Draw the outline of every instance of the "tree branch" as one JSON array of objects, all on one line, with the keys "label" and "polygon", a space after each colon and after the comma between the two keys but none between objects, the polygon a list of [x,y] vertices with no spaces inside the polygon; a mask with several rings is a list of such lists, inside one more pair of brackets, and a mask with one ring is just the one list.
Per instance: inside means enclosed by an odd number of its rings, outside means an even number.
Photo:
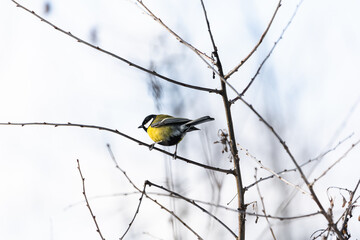
[{"label": "tree branch", "polygon": [[126,230],[120,238],[120,240],[124,239],[124,238],[131,227],[136,217],[139,212],[139,211],[142,201],[145,191],[146,187],[145,183],[143,189],[141,193],[141,198],[140,196],[138,206],[132,219],[129,224],[127,229]]},{"label": "tree branch", "polygon": [[30,13],[41,20],[43,22],[53,27],[53,28],[74,39],[78,42],[86,45],[94,49],[104,53],[113,57],[127,64],[132,67],[134,67],[142,71],[150,74],[177,85],[188,88],[211,93],[215,93],[219,94],[219,90],[192,85],[177,81],[160,74],[152,70],[150,70],[132,62],[111,52],[94,45],[72,34],[71,32],[63,30],[34,12],[34,11],[30,10],[13,0],[10,0],[13,2],[19,7]]},{"label": "tree branch", "polygon": [[178,216],[172,211],[165,207],[165,206],[161,204],[155,199],[151,197],[145,192],[145,188],[146,184],[144,184],[144,191],[141,191],[133,182],[124,170],[119,166],[115,157],[113,153],[109,144],[107,145],[108,149],[108,150],[112,159],[115,164],[115,166],[126,178],[129,182],[138,192],[143,194],[154,203],[160,207],[161,209],[166,211],[181,223],[190,231],[196,236],[198,240],[203,240],[203,238],[196,232],[186,223]]},{"label": "tree branch", "polygon": [[238,201],[238,207],[240,211],[238,215],[239,232],[238,240],[245,240],[245,219],[246,215],[244,214],[246,207],[244,200],[244,194],[245,192],[243,188],[241,171],[240,168],[240,160],[237,149],[233,123],[231,111],[227,93],[226,84],[234,91],[239,95],[235,88],[232,87],[224,77],[223,69],[220,58],[211,30],[210,25],[205,7],[203,1],[201,0],[202,7],[207,25],[209,34],[213,48],[213,54],[216,60],[216,65],[218,72],[214,69],[214,72],[219,76],[221,84],[221,94],[224,106],[229,134],[230,143],[229,141],[231,154],[233,159],[236,182]]},{"label": "tree branch", "polygon": [[[267,214],[266,212],[264,200],[262,195],[261,194],[260,189],[258,184],[256,184],[256,187],[262,204],[263,210],[264,215],[266,216]],[[269,229],[274,240],[276,240],[276,237],[273,230],[271,226],[271,224],[268,218],[269,217],[265,217],[266,220],[268,224],[269,228]],[[254,176],[256,182],[257,180],[257,168],[255,168],[255,174]]]},{"label": "tree branch", "polygon": [[[208,68],[212,70],[216,75],[218,75],[222,82],[225,84],[235,92],[237,96],[240,96],[240,93],[224,78],[224,74],[219,71],[218,71],[204,58],[209,58],[207,57],[208,56],[204,57],[203,54],[191,45],[186,42],[182,40],[178,40],[181,42],[179,43],[182,43],[187,47],[192,50],[195,54],[199,56],[202,61],[206,64]],[[156,21],[160,22],[160,24],[166,28],[168,27],[155,15],[149,10],[148,11],[152,13],[151,14],[149,13]],[[213,89],[213,92],[215,92],[219,94],[221,94],[221,90]],[[142,1],[136,0],[140,3],[141,1],[142,6],[143,6],[147,9],[145,5],[144,5]],[[212,64],[214,60],[211,57],[211,62]],[[171,33],[174,34],[175,36],[179,36],[175,33]],[[218,62],[219,60],[217,57],[216,61]],[[206,13],[205,9],[203,8],[205,12]],[[206,17],[207,20],[207,14],[205,17]],[[180,36],[179,39],[181,39]],[[217,53],[217,48],[216,51]]]},{"label": "tree branch", "polygon": [[285,142],[269,123],[254,109],[252,105],[248,103],[241,97],[239,99],[251,109],[259,118],[270,130],[275,136],[277,138],[292,161],[297,169],[301,177],[307,186],[314,201],[320,210],[321,214],[325,217],[329,224],[329,225],[333,230],[337,236],[340,240],[344,240],[344,239],[341,233],[337,227],[334,223],[332,217],[328,215],[317,196],[314,190],[313,191],[313,186],[309,181],[303,172],[300,166],[292,154],[289,148]]},{"label": "tree branch", "polygon": [[[289,21],[283,30],[279,37],[276,41],[271,49],[258,68],[255,74],[251,79],[251,80],[241,93],[240,96],[244,96],[244,95],[249,88],[252,84],[260,72],[263,66],[270,56],[279,42],[283,37],[286,31],[292,22],[297,13],[299,8],[303,2],[303,0],[301,0],[296,7]],[[240,98],[238,97],[230,101],[231,103],[232,104]]]},{"label": "tree branch", "polygon": [[226,75],[223,77],[226,79],[230,78],[231,75],[238,71],[239,68],[250,58],[260,45],[265,37],[272,24],[274,19],[277,14],[278,11],[281,6],[281,4],[282,0],[279,0],[279,1],[275,10],[269,23],[267,27],[260,38],[258,42],[249,54],[236,66]]},{"label": "tree branch", "polygon": [[199,55],[200,55],[206,58],[214,64],[215,64],[214,60],[203,52],[196,48],[186,41],[171,29],[158,17],[146,6],[142,0],[136,0],[144,9],[144,11],[163,27],[181,43],[183,44]]},{"label": "tree branch", "polygon": [[[304,218],[321,214],[318,210],[317,212],[306,214],[294,216],[278,216],[259,214],[251,212],[245,212],[246,215],[257,217],[261,217],[265,218],[265,217],[281,221],[287,221]],[[231,208],[224,205],[216,204],[198,199],[188,198],[191,201],[193,201],[197,203],[206,205],[232,212],[239,212],[239,210],[237,209]],[[90,198],[90,200],[92,200],[111,197],[128,196],[135,194],[142,194],[141,190],[139,189],[141,191],[127,192],[102,195],[101,195]],[[146,194],[149,195],[153,195],[173,198],[180,199],[179,197],[169,194],[160,193],[156,192],[148,192],[147,190]],[[85,201],[79,201],[79,202],[71,204],[64,208],[64,210],[66,210],[84,202]]]},{"label": "tree branch", "polygon": [[[0,125],[24,126],[31,125],[42,125],[58,127],[73,127],[88,128],[102,130],[114,133],[126,138],[143,146],[149,147],[152,145],[141,141],[121,132],[116,129],[112,129],[100,126],[92,125],[79,124],[67,123],[53,123],[43,122],[21,123],[13,123],[9,122],[7,123],[0,123]],[[191,164],[211,170],[225,173],[234,175],[235,174],[233,170],[223,169],[199,163],[189,159],[179,156],[174,160],[178,159],[187,163]],[[173,153],[168,152],[162,149],[155,147],[153,148],[155,150],[163,153],[170,156],[173,156]]]},{"label": "tree branch", "polygon": [[88,208],[94,222],[96,226],[96,230],[100,236],[101,239],[104,240],[105,240],[101,232],[95,216],[91,208],[86,194],[85,187],[85,178],[84,178],[80,168],[80,164],[78,158],[77,160],[77,166],[82,182],[82,186],[83,192],[82,192],[85,199],[87,208]]},{"label": "tree branch", "polygon": [[[271,169],[262,164],[262,162],[248,152],[248,150],[246,150],[246,155],[250,157],[252,159],[258,164],[259,164],[261,168],[266,170],[267,171],[271,173],[275,176],[288,185],[289,185],[295,188],[304,194],[309,194],[310,196],[310,193],[309,193],[304,190],[299,186],[290,182],[284,178],[282,177]],[[255,180],[256,184],[257,184],[258,180]],[[242,147],[241,149],[243,149]]]},{"label": "tree branch", "polygon": [[[308,160],[300,165],[300,167],[306,166],[307,165],[313,162],[321,160],[321,159],[329,153],[337,149],[338,147],[339,146],[347,140],[351,138],[354,134],[353,132],[352,134],[351,134],[337,143],[337,145],[336,145],[330,149],[327,150],[316,157]],[[261,182],[274,177],[277,175],[273,174],[266,177],[262,177],[253,183],[245,187],[244,186],[245,191],[246,191],[250,188]],[[281,171],[276,173],[278,175],[285,174],[283,173],[296,172],[297,170],[296,166],[295,168],[289,169],[285,169]]]},{"label": "tree branch", "polygon": [[312,185],[316,184],[314,183],[316,182],[321,178],[326,175],[328,171],[329,171],[338,163],[347,156],[347,155],[354,147],[360,143],[360,140],[357,141],[351,145],[351,147],[338,159],[323,172],[319,177],[315,178],[311,184]]},{"label": "tree branch", "polygon": [[236,238],[237,238],[237,236],[225,223],[220,220],[214,215],[209,212],[205,209],[196,203],[195,201],[181,195],[164,187],[151,182],[147,180],[146,179],[145,185],[153,186],[163,190],[173,195],[190,203],[198,208],[213,218],[218,222],[225,228]]}]

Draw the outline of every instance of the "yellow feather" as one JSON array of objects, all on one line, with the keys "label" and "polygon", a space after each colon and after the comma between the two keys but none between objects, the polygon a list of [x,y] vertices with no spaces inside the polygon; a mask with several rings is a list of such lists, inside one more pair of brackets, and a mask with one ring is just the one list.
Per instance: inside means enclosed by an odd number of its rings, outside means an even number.
[{"label": "yellow feather", "polygon": [[[172,127],[168,126],[157,127],[153,127],[149,126],[147,130],[147,132],[151,139],[155,142],[160,142],[160,141],[168,139],[171,134],[174,133],[171,131],[173,131]],[[162,115],[158,115],[152,123],[153,124],[157,123],[161,121],[166,118],[175,118],[169,115],[165,115],[161,114]]]},{"label": "yellow feather", "polygon": [[154,128],[150,126],[147,130],[147,132],[150,138],[155,142],[159,142],[164,139],[166,139],[172,134],[172,130],[171,127],[167,126],[160,127],[156,128]]}]

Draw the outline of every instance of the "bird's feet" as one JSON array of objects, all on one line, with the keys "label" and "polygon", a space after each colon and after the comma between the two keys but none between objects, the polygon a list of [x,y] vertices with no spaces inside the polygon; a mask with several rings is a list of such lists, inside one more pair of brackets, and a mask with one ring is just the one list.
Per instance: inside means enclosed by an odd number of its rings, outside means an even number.
[{"label": "bird's feet", "polygon": [[156,143],[154,143],[150,145],[149,148],[150,151],[153,150],[154,147]]},{"label": "bird's feet", "polygon": [[173,158],[176,159],[177,157],[177,143],[175,147],[175,153],[174,151]]}]

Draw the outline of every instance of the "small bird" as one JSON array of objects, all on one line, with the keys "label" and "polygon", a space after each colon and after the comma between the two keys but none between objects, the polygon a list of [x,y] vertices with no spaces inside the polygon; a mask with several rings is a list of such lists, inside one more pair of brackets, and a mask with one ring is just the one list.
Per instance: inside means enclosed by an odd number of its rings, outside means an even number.
[{"label": "small bird", "polygon": [[149,136],[154,142],[149,148],[151,151],[156,143],[161,145],[168,146],[176,145],[175,149],[174,158],[176,158],[177,148],[178,143],[182,140],[186,133],[192,131],[199,130],[201,129],[196,128],[195,125],[215,120],[209,116],[205,116],[194,120],[183,118],[178,118],[167,115],[161,114],[157,115],[153,114],[146,117],[138,128],[143,128],[147,132]]}]

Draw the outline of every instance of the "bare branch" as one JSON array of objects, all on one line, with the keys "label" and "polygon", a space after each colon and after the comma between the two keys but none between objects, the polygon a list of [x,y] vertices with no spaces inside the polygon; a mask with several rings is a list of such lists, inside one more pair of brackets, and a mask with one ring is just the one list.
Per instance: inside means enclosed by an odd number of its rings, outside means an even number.
[{"label": "bare branch", "polygon": [[233,73],[237,72],[240,67],[250,58],[260,45],[265,37],[272,24],[274,19],[277,14],[278,11],[281,6],[281,4],[282,0],[279,0],[279,1],[275,10],[269,23],[267,27],[260,38],[258,42],[249,54],[236,66],[226,75],[223,77],[226,79],[230,78],[230,77]]},{"label": "bare branch", "polygon": [[332,218],[328,215],[317,196],[314,190],[313,191],[313,186],[309,181],[302,170],[300,166],[292,154],[289,148],[285,142],[269,123],[254,109],[252,105],[248,103],[241,97],[240,96],[240,100],[250,108],[259,118],[270,130],[275,136],[279,141],[290,158],[294,164],[301,177],[307,186],[313,199],[319,208],[321,213],[326,219],[328,221],[329,225],[340,240],[344,239],[341,233],[337,227],[334,223]]},{"label": "bare branch", "polygon": [[[91,201],[98,199],[113,197],[126,196],[135,195],[140,193],[138,191],[134,191],[132,192],[126,192],[110,194],[99,195],[87,198]],[[84,201],[77,201],[79,202],[72,203],[62,209],[65,211],[66,211],[80,204],[84,203]]]},{"label": "bare branch", "polygon": [[343,219],[343,223],[342,225],[341,232],[345,234],[344,235],[349,237],[350,239],[350,234],[348,232],[348,222],[349,220],[352,216],[352,212],[355,207],[356,207],[355,204],[360,198],[360,196],[359,196],[352,202],[349,201],[349,205],[346,209],[344,213],[340,219],[338,220]]},{"label": "bare branch", "polygon": [[170,194],[175,196],[188,202],[200,209],[205,213],[209,215],[209,216],[213,218],[218,222],[226,229],[236,238],[237,238],[237,236],[225,223],[220,220],[214,215],[196,203],[195,201],[181,195],[175,192],[165,188],[164,187],[153,183],[147,180],[146,180],[145,184],[147,185],[156,187],[170,193]]},{"label": "bare branch", "polygon": [[219,94],[219,90],[192,85],[177,81],[160,74],[152,70],[150,70],[132,62],[111,52],[94,45],[72,34],[71,32],[63,30],[34,12],[34,11],[30,10],[13,0],[10,0],[13,2],[19,7],[30,13],[41,20],[43,22],[53,27],[53,28],[74,39],[78,42],[86,45],[94,49],[104,53],[113,57],[127,64],[132,67],[134,67],[140,70],[148,73],[167,81],[177,85],[201,91],[203,91],[211,93],[215,93]]},{"label": "bare branch", "polygon": [[322,213],[319,211],[317,212],[306,214],[296,216],[284,217],[268,215],[264,215],[251,213],[245,213],[248,215],[260,217],[265,217],[275,219],[282,221],[287,220],[293,220],[298,219],[305,218],[317,215]]},{"label": "bare branch", "polygon": [[207,14],[203,0],[201,0],[201,4],[203,9],[204,14],[207,26],[209,35],[210,37],[210,39],[212,43],[214,51],[217,51],[217,49],[213,36],[210,26],[210,25]]},{"label": "bare branch", "polygon": [[323,158],[328,154],[331,152],[335,151],[338,147],[346,141],[349,140],[353,135],[354,137],[354,133],[351,133],[350,135],[341,140],[333,147],[322,153],[316,157],[308,160],[308,161],[303,163],[303,164],[300,165],[301,167],[306,165],[312,162],[321,160]]},{"label": "bare branch", "polygon": [[[154,18],[154,20],[158,22],[174,35],[178,38],[178,40],[200,57],[200,59],[204,61],[208,68],[212,70],[215,74],[219,76],[220,80],[230,88],[236,93],[236,95],[240,96],[239,92],[224,78],[224,74],[220,72],[220,67],[218,72],[213,66],[214,61],[211,57],[211,63],[210,63],[204,58],[209,58],[208,56],[204,57],[202,53],[182,39],[175,33],[164,24],[156,15],[151,12],[141,0],[135,0],[144,7],[148,14]],[[217,59],[216,60],[215,64],[218,65],[220,60],[217,54],[217,49],[215,49],[216,54],[215,54]],[[223,94],[221,90],[213,89],[213,92],[215,92],[219,94]]]},{"label": "bare branch", "polygon": [[[324,234],[324,233],[329,232],[329,228],[325,228],[327,229],[321,229],[317,230],[313,233],[311,234],[310,238],[313,240],[317,239],[318,238]],[[315,236],[316,233],[317,233],[319,234]],[[329,238],[324,238],[327,239]]]},{"label": "bare branch", "polygon": [[199,55],[203,56],[214,64],[215,64],[214,59],[213,59],[205,54],[205,53],[199,50],[186,41],[171,29],[158,17],[146,6],[142,0],[136,0],[144,9],[144,11],[163,27],[181,43],[183,44]]},{"label": "bare branch", "polygon": [[201,240],[204,239],[187,224],[179,217],[172,211],[167,208],[163,205],[159,203],[156,199],[154,199],[148,195],[145,191],[141,191],[133,182],[124,170],[119,166],[115,157],[113,153],[109,144],[107,144],[108,150],[112,159],[114,162],[117,169],[122,172],[122,174],[126,177],[129,182],[138,192],[143,194],[154,203],[159,206],[162,210],[164,210],[174,217],[175,218],[181,223],[190,231],[197,237],[197,239]]},{"label": "bare branch", "polygon": [[[214,38],[211,31],[210,25],[205,7],[203,1],[201,0],[202,7],[207,25],[209,34],[213,47],[213,55],[216,59],[216,63],[217,71],[211,66],[206,62],[209,67],[219,76],[221,83],[221,94],[224,106],[229,134],[228,135],[230,140],[228,142],[230,149],[231,155],[233,159],[236,182],[237,191],[238,207],[240,211],[238,215],[238,222],[239,226],[238,229],[239,233],[238,239],[245,239],[245,219],[246,215],[244,214],[246,210],[246,205],[244,201],[244,194],[245,192],[243,187],[240,166],[240,160],[236,146],[236,142],[234,129],[232,117],[228,95],[226,86],[230,87],[238,96],[239,94],[235,88],[224,78],[224,74],[222,65],[215,42]],[[226,142],[227,140],[226,136],[225,138]]]},{"label": "bare branch", "polygon": [[[320,214],[320,211],[316,212],[302,215],[294,216],[287,216],[289,217],[267,215],[254,213],[252,212],[245,212],[247,211],[243,212],[247,215],[257,217],[269,218],[282,221],[299,219],[314,216]],[[197,199],[188,198],[190,199],[190,200],[200,204],[202,204],[210,206],[228,211],[235,212],[239,212],[239,210],[222,205]],[[111,197],[126,196],[132,195],[135,194],[142,194],[142,192],[139,188],[139,191],[121,193],[117,193],[104,195],[96,196],[89,199],[92,200]],[[147,191],[145,194],[149,195],[153,195],[165,197],[169,197],[178,199],[182,199],[179,197],[175,196],[171,194],[167,194],[156,192],[151,192]],[[63,210],[66,210],[84,202],[85,201],[82,201],[75,203],[68,206]]]},{"label": "bare branch", "polygon": [[271,169],[262,164],[262,162],[255,157],[251,154],[250,154],[248,150],[241,147],[240,148],[241,150],[245,150],[247,156],[248,156],[258,164],[260,165],[262,169],[264,169],[269,172],[271,173],[285,183],[297,189],[304,194],[309,194],[310,196],[310,193],[309,193],[301,188],[301,187],[290,182],[284,178],[282,177]]},{"label": "bare branch", "polygon": [[[263,196],[261,194],[260,189],[258,184],[256,184],[256,187],[262,204],[263,210],[263,212],[264,214],[269,227],[269,229],[274,240],[276,240],[276,238],[273,230],[271,226],[271,224],[267,216],[266,210],[265,208],[265,204],[263,198]],[[254,176],[256,182],[257,180],[257,168],[255,168],[255,174]]]},{"label": "bare branch", "polygon": [[[34,12],[34,11],[30,10],[13,0],[10,0],[15,3],[17,7],[19,7],[32,14],[43,22],[51,26],[55,29],[73,38],[78,42],[86,45],[97,50],[113,57],[119,60],[128,64],[132,67],[134,67],[142,71],[146,72],[162,79],[172,83],[178,85],[192,89],[203,91],[211,93],[215,93],[220,94],[221,92],[220,90],[192,85],[181,82],[171,79],[152,70],[147,69],[115,54],[111,52],[94,45],[72,34],[71,32],[63,30]],[[211,64],[205,59],[201,53],[195,49],[190,45],[185,45],[194,51],[206,64],[211,70],[219,76],[221,80],[227,85],[239,96],[240,96],[239,92],[219,74]]]},{"label": "bare branch", "polygon": [[310,184],[312,185],[316,184],[314,183],[316,182],[321,178],[326,175],[328,171],[329,171],[338,163],[347,156],[347,155],[354,147],[360,143],[360,140],[358,140],[358,141],[351,145],[351,147],[338,159],[322,173],[318,178],[314,178],[313,182]]},{"label": "bare branch", "polygon": [[337,139],[339,135],[343,130],[346,126],[354,113],[357,112],[354,110],[356,110],[360,103],[360,94],[358,97],[351,107],[348,112],[344,117],[342,121],[334,132],[331,138],[330,137],[329,145],[330,145]]},{"label": "bare branch", "polygon": [[87,208],[88,208],[94,222],[96,226],[97,230],[96,230],[100,236],[101,239],[104,240],[105,240],[101,232],[95,216],[91,208],[86,194],[85,187],[85,178],[84,178],[80,168],[80,164],[78,158],[77,160],[77,166],[82,182],[82,186],[83,192],[82,192],[84,196],[86,203]]},{"label": "bare branch", "polygon": [[336,222],[337,225],[342,219],[343,221],[341,232],[344,232],[344,229],[347,233],[347,223],[349,219],[349,214],[351,217],[351,213],[353,209],[355,204],[360,197],[359,195],[354,201],[354,197],[357,190],[359,186],[360,182],[360,180],[359,179],[353,191],[347,190],[349,189],[344,189],[340,188],[341,190],[345,190],[349,193],[350,197],[349,196],[348,206],[343,213],[338,219]]},{"label": "bare branch", "polygon": [[[266,57],[264,59],[258,68],[255,74],[252,78],[248,85],[245,87],[241,94],[241,96],[243,96],[252,84],[260,72],[261,69],[270,56],[281,39],[283,38],[284,34],[292,22],[297,13],[297,12],[303,1],[304,0],[301,0],[296,7],[289,21],[283,30],[279,37],[276,41]],[[234,101],[235,99],[230,102],[233,103]]]},{"label": "bare branch", "polygon": [[140,196],[138,206],[133,217],[128,226],[128,227],[124,233],[120,238],[120,240],[124,239],[125,236],[131,227],[136,217],[139,212],[139,211],[142,201],[145,191],[146,186],[144,183],[144,187],[141,193],[141,198]]},{"label": "bare branch", "polygon": [[[27,125],[44,125],[58,127],[73,127],[90,128],[95,129],[102,130],[114,133],[126,138],[143,146],[149,147],[152,145],[141,141],[121,132],[116,129],[112,129],[100,126],[90,125],[81,124],[65,123],[53,123],[43,122],[21,123],[13,123],[10,122],[6,123],[0,123],[0,125],[26,126]],[[183,157],[179,156],[174,160],[178,159],[187,163],[191,164],[211,170],[216,171],[222,172],[228,174],[234,174],[233,170],[222,169],[220,168],[214,167],[199,163]],[[173,156],[173,153],[168,152],[162,149],[156,147],[152,148],[167,155],[172,156]]]},{"label": "bare branch", "polygon": [[[340,145],[349,139],[355,134],[353,133],[341,140],[333,147],[332,148],[327,150],[316,157],[308,160],[300,165],[300,167],[303,167],[313,162],[321,160],[323,158],[329,153],[336,150]],[[253,183],[245,187],[244,186],[245,191],[259,183],[268,179],[270,179],[276,176],[276,175],[273,174],[266,177],[262,177]],[[291,172],[296,172],[297,170],[296,166],[295,168],[289,169],[285,169],[279,172],[277,172],[277,175],[280,175]]]}]

